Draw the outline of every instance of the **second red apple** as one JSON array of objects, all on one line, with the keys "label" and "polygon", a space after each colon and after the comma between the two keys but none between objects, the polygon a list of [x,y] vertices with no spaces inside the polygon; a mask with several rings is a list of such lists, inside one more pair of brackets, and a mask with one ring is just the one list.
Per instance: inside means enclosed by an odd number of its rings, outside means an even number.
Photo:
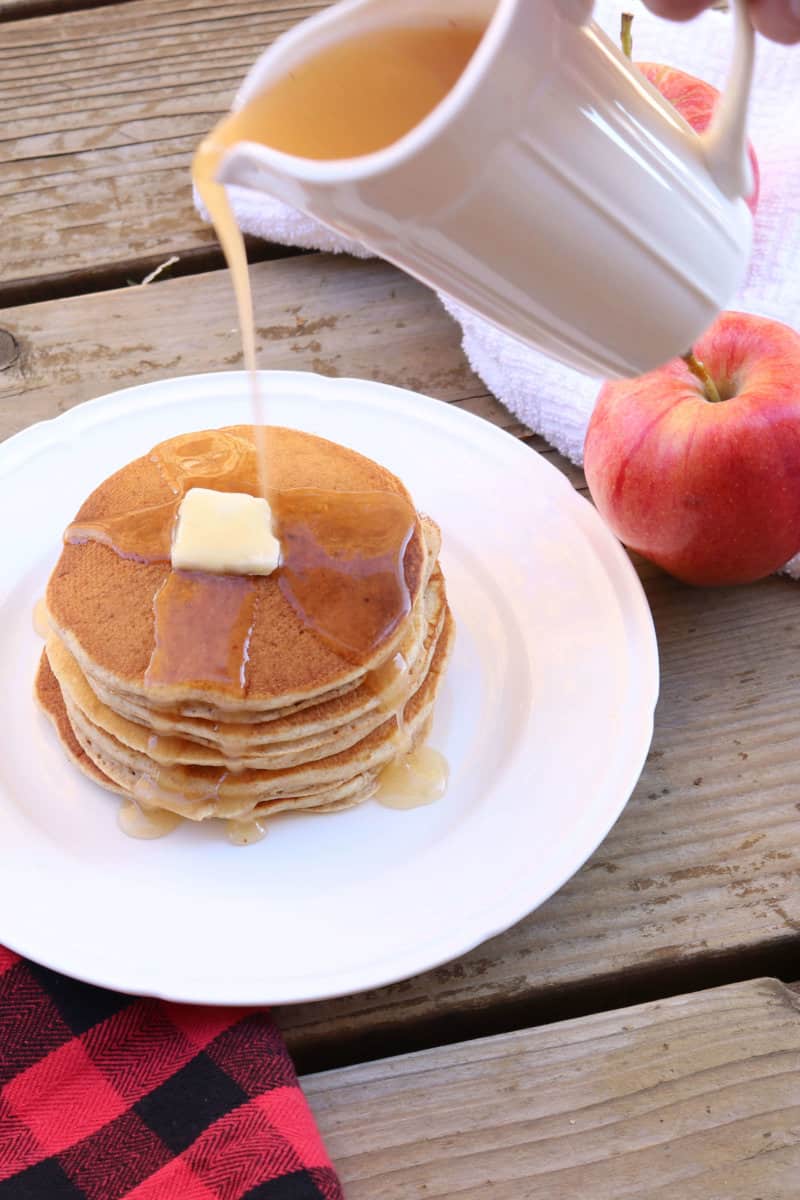
[{"label": "second red apple", "polygon": [[[676,68],[651,62],[636,62],[636,67],[676,109],[697,134],[704,132],[709,125],[720,97],[719,91],[707,82]],[[749,151],[754,180],[754,189],[747,201],[749,209],[755,214],[759,197],[760,179],[759,167],[754,149],[750,144]]]}]

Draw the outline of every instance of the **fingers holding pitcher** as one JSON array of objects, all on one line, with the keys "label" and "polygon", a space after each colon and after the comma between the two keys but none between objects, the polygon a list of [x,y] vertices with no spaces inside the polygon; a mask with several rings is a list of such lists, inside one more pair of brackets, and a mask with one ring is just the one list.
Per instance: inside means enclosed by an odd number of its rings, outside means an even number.
[{"label": "fingers holding pitcher", "polygon": [[774,41],[789,44],[800,41],[800,0],[751,0],[750,7],[753,21],[757,30]]},{"label": "fingers holding pitcher", "polygon": [[[788,44],[800,41],[800,0],[750,0],[750,11],[754,26],[762,34],[775,41]],[[677,20],[689,20],[711,5],[711,0],[645,0],[648,7],[658,15]]]}]

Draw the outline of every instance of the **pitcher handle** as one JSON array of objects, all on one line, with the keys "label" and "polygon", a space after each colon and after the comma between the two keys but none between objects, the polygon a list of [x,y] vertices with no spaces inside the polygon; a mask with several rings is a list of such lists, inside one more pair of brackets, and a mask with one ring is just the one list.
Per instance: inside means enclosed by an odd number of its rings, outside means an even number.
[{"label": "pitcher handle", "polygon": [[732,0],[732,12],[734,24],[734,43],[732,64],[726,86],[709,127],[700,137],[706,165],[713,180],[728,199],[747,197],[752,193],[754,182],[747,141],[747,114],[752,82],[755,51],[755,33],[748,13],[748,0]]}]

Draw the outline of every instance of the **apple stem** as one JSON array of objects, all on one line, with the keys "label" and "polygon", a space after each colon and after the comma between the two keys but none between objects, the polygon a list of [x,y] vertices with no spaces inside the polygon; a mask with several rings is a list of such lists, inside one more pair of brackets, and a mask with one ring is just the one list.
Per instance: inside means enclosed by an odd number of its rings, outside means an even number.
[{"label": "apple stem", "polygon": [[682,356],[683,360],[698,380],[702,383],[704,395],[707,401],[714,403],[721,402],[722,398],[712,376],[705,365],[690,351]]},{"label": "apple stem", "polygon": [[623,52],[628,59],[632,59],[633,46],[632,35],[632,26],[634,18],[634,13],[623,12],[621,16],[621,30],[620,34],[621,46]]}]

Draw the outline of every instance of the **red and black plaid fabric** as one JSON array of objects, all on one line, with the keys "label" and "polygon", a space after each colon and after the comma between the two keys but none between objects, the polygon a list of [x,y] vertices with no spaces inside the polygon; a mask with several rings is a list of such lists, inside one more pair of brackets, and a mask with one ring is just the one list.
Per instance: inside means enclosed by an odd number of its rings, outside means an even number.
[{"label": "red and black plaid fabric", "polygon": [[0,946],[0,1200],[331,1200],[341,1200],[341,1190],[279,1032],[265,1014],[249,1010],[194,1007],[140,999],[82,984],[27,962]]}]

